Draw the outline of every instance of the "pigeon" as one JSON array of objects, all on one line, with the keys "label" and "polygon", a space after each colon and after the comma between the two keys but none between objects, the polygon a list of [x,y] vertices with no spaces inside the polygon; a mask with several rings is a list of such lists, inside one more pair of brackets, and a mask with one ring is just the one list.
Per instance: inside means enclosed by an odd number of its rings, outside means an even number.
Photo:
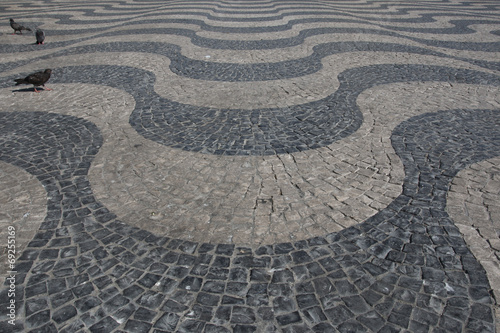
[{"label": "pigeon", "polygon": [[17,23],[11,18],[10,21],[10,26],[14,29],[14,33],[15,35],[18,30],[22,35],[22,30],[31,31],[32,31],[31,29],[23,26]]},{"label": "pigeon", "polygon": [[38,93],[37,89],[35,88],[38,86],[43,86],[45,90],[53,90],[48,88],[47,87],[46,89],[45,84],[49,79],[51,75],[52,71],[51,69],[47,69],[43,72],[39,72],[35,73],[29,75],[23,79],[16,79],[16,87],[17,85],[26,84],[33,84],[34,86],[34,91]]},{"label": "pigeon", "polygon": [[44,44],[45,37],[45,33],[40,29],[36,29],[36,44]]}]

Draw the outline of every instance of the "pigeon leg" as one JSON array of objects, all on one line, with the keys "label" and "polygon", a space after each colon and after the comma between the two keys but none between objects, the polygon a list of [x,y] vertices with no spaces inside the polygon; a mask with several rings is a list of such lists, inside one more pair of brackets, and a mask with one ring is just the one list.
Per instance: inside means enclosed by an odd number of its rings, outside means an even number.
[{"label": "pigeon leg", "polygon": [[52,91],[54,89],[49,88],[44,85],[43,84],[44,90]]},{"label": "pigeon leg", "polygon": [[36,88],[35,86],[34,88],[34,92],[39,93],[39,92]]}]

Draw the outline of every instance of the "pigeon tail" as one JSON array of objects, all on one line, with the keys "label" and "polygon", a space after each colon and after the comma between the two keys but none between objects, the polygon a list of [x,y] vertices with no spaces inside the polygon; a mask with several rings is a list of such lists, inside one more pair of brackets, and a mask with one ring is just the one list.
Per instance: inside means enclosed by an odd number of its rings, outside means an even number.
[{"label": "pigeon tail", "polygon": [[16,85],[17,87],[17,85],[26,84],[30,84],[24,80],[26,79],[15,79]]}]

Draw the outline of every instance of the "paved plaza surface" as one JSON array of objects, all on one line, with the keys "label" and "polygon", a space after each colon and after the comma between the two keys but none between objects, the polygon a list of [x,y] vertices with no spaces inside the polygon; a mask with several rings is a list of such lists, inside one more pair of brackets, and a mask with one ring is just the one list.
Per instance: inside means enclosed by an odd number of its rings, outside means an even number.
[{"label": "paved plaza surface", "polygon": [[[0,332],[286,332],[496,332],[500,316],[500,104],[500,3],[496,1],[421,0],[413,1],[270,1],[131,1],[0,1],[0,276],[5,282],[0,290]],[[31,85],[15,87],[15,80],[50,67],[51,79],[37,94]],[[32,30],[15,33],[8,23],[10,18]],[[35,44],[35,28],[45,31],[45,44]]]}]

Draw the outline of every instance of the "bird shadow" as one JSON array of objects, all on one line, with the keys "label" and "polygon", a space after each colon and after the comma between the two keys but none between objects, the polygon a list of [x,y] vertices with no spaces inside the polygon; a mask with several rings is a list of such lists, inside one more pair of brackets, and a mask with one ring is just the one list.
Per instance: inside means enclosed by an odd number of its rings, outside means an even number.
[{"label": "bird shadow", "polygon": [[[13,92],[35,92],[34,88],[23,88],[21,89],[17,89],[11,91]],[[47,89],[42,88],[38,88],[36,89],[40,92],[45,90]]]}]

